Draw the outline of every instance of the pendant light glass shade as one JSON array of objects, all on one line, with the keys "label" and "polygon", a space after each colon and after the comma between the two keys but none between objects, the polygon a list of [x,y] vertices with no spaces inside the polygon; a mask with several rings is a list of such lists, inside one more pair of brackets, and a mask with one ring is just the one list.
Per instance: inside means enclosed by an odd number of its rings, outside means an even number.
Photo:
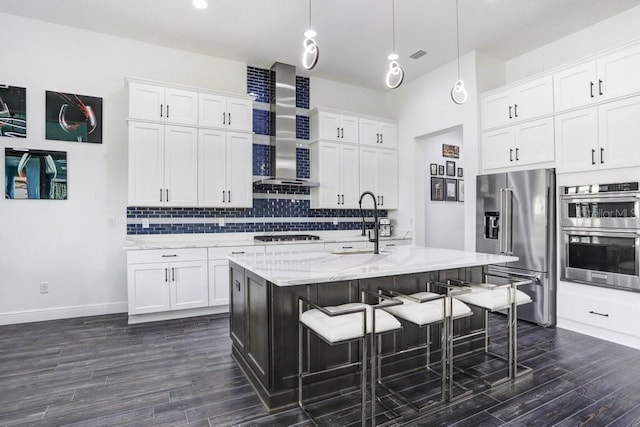
[{"label": "pendant light glass shade", "polygon": [[396,53],[395,46],[395,0],[392,0],[392,38],[393,52],[386,57],[390,61],[389,65],[389,69],[386,75],[385,82],[386,86],[391,89],[398,88],[402,83],[404,79],[404,72],[397,61],[400,56]]},{"label": "pendant light glass shade", "polygon": [[456,30],[457,52],[457,61],[458,79],[451,90],[451,98],[455,104],[461,105],[468,100],[468,94],[463,81],[460,77],[460,59],[459,36],[459,28],[458,5],[458,0],[456,0]]},{"label": "pendant light glass shade", "polygon": [[305,69],[309,70],[313,69],[316,65],[318,61],[319,57],[319,48],[314,38],[318,34],[311,27],[311,0],[309,0],[309,25],[308,30],[306,30],[304,34],[305,38],[303,42],[303,47],[302,64]]}]

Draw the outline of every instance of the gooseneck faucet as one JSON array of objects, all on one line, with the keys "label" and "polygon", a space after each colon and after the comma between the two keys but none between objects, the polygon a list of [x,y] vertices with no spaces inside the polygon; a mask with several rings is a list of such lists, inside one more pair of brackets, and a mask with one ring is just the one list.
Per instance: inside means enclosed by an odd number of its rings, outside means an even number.
[{"label": "gooseneck faucet", "polygon": [[362,208],[362,201],[365,196],[368,195],[373,199],[374,209],[374,238],[372,239],[369,231],[369,241],[374,243],[374,254],[379,254],[379,234],[378,211],[377,206],[376,199],[375,195],[370,191],[366,191],[361,194],[359,201],[359,206],[360,212],[362,216],[362,235],[365,236],[365,229],[366,225],[364,215]]}]

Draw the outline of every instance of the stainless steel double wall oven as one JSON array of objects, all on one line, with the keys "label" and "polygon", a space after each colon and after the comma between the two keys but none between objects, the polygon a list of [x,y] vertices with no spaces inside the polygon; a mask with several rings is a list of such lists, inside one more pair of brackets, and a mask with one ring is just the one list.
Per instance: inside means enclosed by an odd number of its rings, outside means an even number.
[{"label": "stainless steel double wall oven", "polygon": [[638,182],[575,186],[561,187],[561,246],[561,280],[571,281],[640,292],[640,194]]}]

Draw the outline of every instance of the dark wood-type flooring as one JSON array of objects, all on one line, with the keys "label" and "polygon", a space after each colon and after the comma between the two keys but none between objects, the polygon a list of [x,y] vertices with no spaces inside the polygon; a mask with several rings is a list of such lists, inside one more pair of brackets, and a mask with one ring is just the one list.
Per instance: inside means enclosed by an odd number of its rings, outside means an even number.
[{"label": "dark wood-type flooring", "polygon": [[[313,425],[298,407],[272,414],[266,411],[230,355],[228,317],[203,317],[129,326],[125,314],[112,315],[5,326],[0,326],[0,426],[7,426],[214,426],[235,425],[304,426]],[[391,406],[396,402],[398,413],[411,417],[396,424],[439,426],[497,426],[501,425],[616,426],[640,425],[640,351],[560,329],[546,329],[521,322],[519,326],[520,360],[535,369],[532,375],[489,390],[480,382],[458,373],[456,379],[477,391],[471,398],[438,408],[418,418],[391,396],[383,396]],[[309,406],[321,424],[341,426],[357,423],[359,414],[358,397],[356,391]],[[389,385],[417,402],[429,393],[422,373],[388,381]],[[490,372],[496,364],[481,355],[457,361],[455,365],[473,368],[477,372]],[[491,328],[495,336],[493,346],[504,349],[504,316],[492,316]],[[378,421],[386,421],[388,416],[382,409]]]}]

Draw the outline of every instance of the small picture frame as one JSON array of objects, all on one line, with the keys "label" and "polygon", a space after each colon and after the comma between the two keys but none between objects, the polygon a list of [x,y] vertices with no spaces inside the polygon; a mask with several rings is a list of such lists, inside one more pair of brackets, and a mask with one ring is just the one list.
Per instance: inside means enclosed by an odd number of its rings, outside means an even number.
[{"label": "small picture frame", "polygon": [[459,179],[458,182],[458,202],[464,202],[464,181],[463,179]]},{"label": "small picture frame", "polygon": [[456,169],[455,162],[453,161],[446,161],[446,175],[455,177],[456,175]]},{"label": "small picture frame", "polygon": [[462,167],[458,167],[457,170],[457,176],[458,178],[462,178],[463,176],[463,169]]},{"label": "small picture frame", "polygon": [[437,175],[438,173],[438,165],[434,163],[433,163],[431,164],[430,165],[430,175]]},{"label": "small picture frame", "polygon": [[438,168],[438,175],[444,175],[445,173],[445,169],[444,165],[439,165]]},{"label": "small picture frame", "polygon": [[431,201],[444,201],[444,178],[436,177],[431,177]]},{"label": "small picture frame", "polygon": [[452,201],[454,202],[458,200],[458,188],[457,179],[446,178],[445,181],[445,201]]},{"label": "small picture frame", "polygon": [[459,146],[446,144],[442,144],[442,155],[443,157],[454,158],[459,158]]}]

